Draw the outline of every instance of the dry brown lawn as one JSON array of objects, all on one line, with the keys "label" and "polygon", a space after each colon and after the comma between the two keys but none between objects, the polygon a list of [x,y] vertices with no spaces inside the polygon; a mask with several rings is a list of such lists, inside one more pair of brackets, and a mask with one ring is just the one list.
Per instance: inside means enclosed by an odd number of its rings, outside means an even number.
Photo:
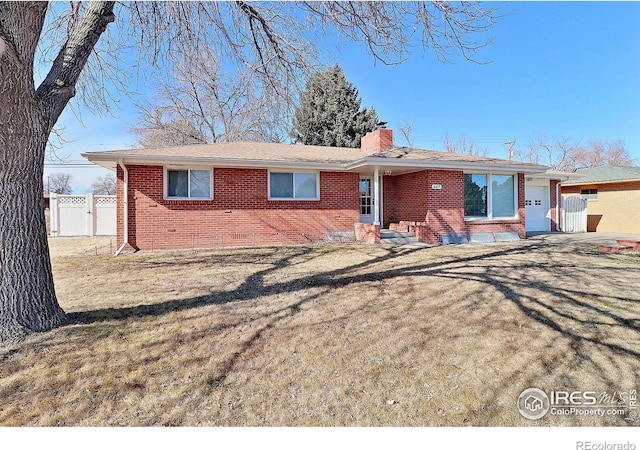
[{"label": "dry brown lawn", "polygon": [[516,400],[524,388],[537,387],[546,390],[625,392],[638,387],[640,368],[640,257],[636,255],[609,255],[588,244],[562,245],[533,240],[513,243],[440,247],[410,250],[364,245],[340,245],[177,252],[88,257],[94,245],[108,246],[108,240],[56,238],[50,240],[58,299],[71,318],[68,326],[31,336],[16,348],[0,350],[0,425],[79,426],[211,425],[248,426],[511,426],[550,425],[623,426],[631,423],[619,417],[547,416],[536,422],[522,418],[516,408]]}]

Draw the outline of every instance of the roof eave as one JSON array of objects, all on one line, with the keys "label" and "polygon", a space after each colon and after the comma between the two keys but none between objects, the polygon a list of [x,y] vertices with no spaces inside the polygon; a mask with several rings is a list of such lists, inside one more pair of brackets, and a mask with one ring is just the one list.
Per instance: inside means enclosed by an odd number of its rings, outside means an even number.
[{"label": "roof eave", "polygon": [[104,154],[89,152],[81,155],[90,161],[101,166],[115,170],[115,166],[118,160],[123,160],[124,164],[133,165],[154,165],[163,166],[167,165],[176,166],[204,166],[227,167],[250,168],[270,168],[295,169],[345,171],[345,164],[334,162],[301,161],[289,160],[285,161],[279,160],[264,160],[248,159],[226,158],[170,156],[156,155],[132,155],[128,156],[120,154]]},{"label": "roof eave", "polygon": [[346,168],[350,170],[368,166],[391,167],[401,167],[408,166],[426,169],[452,170],[475,171],[502,171],[529,174],[544,172],[549,169],[547,166],[515,163],[503,164],[486,161],[475,161],[477,162],[465,161],[417,160],[391,159],[371,157],[366,157],[347,164]]},{"label": "roof eave", "polygon": [[106,158],[96,157],[92,154],[85,153],[81,153],[81,156],[85,158],[90,162],[97,165],[107,169],[115,171],[117,166],[118,158]]},{"label": "roof eave", "polygon": [[531,174],[531,178],[539,179],[554,180],[559,180],[562,182],[573,179],[577,179],[581,177],[581,175],[570,173],[538,173],[534,174]]},{"label": "roof eave", "polygon": [[351,162],[335,162],[253,159],[153,155],[125,155],[121,153],[82,152],[83,157],[94,163],[114,171],[119,160],[129,165],[153,165],[234,167],[243,168],[270,168],[342,171],[348,171],[368,167],[409,167],[417,169],[454,170],[471,171],[495,171],[514,172],[528,174],[538,174],[546,171],[549,167],[540,165],[510,163],[504,164],[489,161],[413,160],[371,157],[365,157]]}]

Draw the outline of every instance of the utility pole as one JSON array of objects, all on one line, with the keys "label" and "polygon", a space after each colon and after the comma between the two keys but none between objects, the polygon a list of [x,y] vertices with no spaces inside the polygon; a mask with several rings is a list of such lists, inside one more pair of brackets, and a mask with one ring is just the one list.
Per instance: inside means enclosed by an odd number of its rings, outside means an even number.
[{"label": "utility pole", "polygon": [[502,144],[505,145],[509,145],[508,152],[508,159],[511,160],[512,160],[513,156],[513,146],[514,146],[516,142],[515,140],[513,141],[509,141]]}]

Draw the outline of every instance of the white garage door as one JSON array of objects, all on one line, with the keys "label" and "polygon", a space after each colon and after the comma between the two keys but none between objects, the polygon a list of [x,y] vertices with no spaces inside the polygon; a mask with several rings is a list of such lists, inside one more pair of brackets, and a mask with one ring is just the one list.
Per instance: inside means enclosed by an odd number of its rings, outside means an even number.
[{"label": "white garage door", "polygon": [[525,228],[527,232],[544,231],[550,231],[550,222],[548,216],[549,211],[547,190],[545,187],[535,186],[525,186]]}]

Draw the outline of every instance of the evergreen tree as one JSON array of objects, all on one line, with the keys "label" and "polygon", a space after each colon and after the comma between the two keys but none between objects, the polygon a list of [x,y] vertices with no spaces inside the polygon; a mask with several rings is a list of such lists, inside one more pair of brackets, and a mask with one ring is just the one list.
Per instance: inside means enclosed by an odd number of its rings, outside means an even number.
[{"label": "evergreen tree", "polygon": [[378,121],[378,117],[373,107],[361,109],[361,102],[356,87],[346,80],[344,73],[338,64],[324,72],[318,73],[309,80],[301,97],[300,104],[296,111],[292,136],[296,141],[308,145],[319,145],[337,147],[360,147],[360,140],[364,135],[373,130]]}]

